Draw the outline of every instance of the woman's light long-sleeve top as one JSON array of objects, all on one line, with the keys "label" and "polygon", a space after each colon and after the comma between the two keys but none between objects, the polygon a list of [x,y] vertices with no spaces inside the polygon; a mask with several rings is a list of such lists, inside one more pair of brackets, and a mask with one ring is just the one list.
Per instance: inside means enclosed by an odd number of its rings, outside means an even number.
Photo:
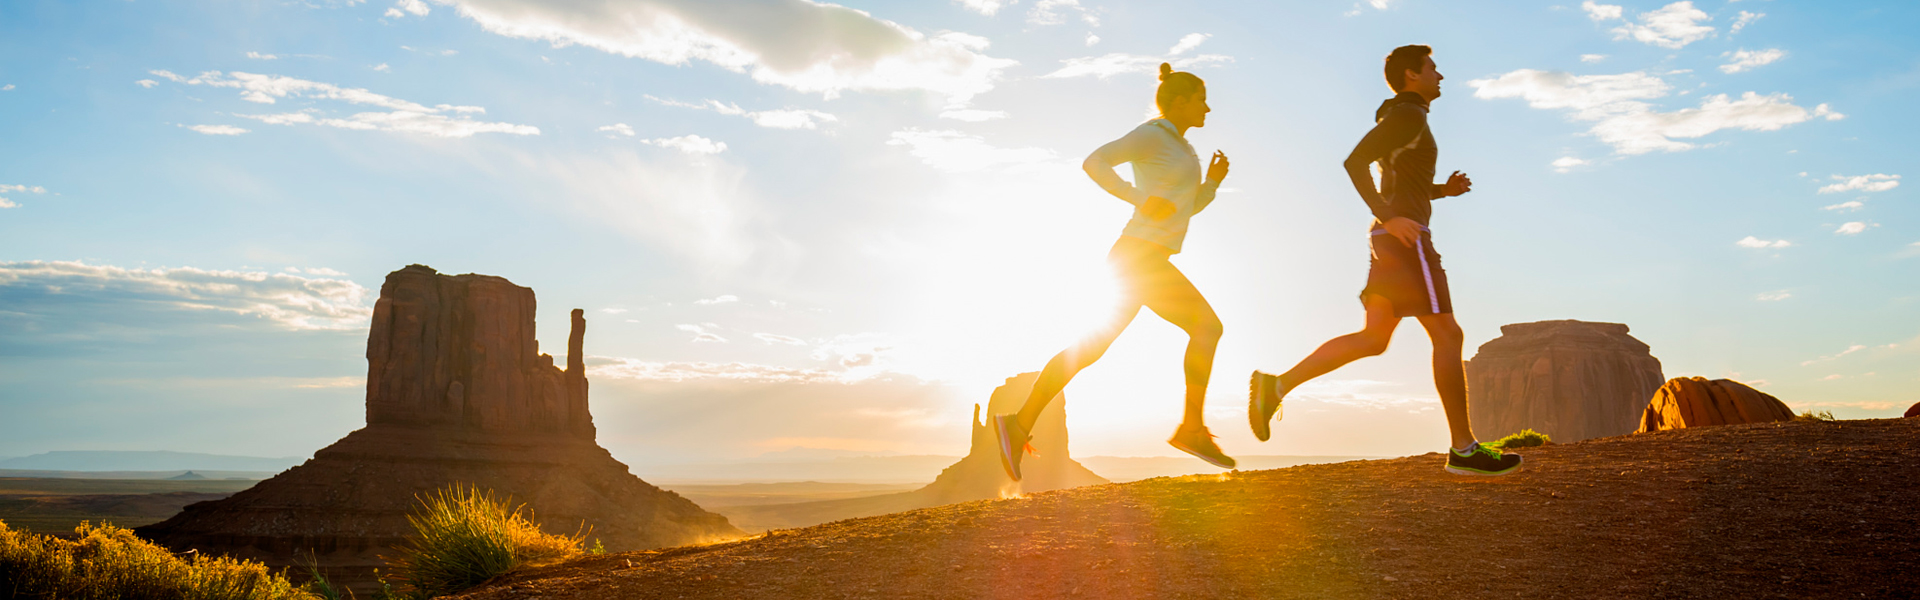
[{"label": "woman's light long-sleeve top", "polygon": [[[1136,209],[1121,235],[1156,243],[1179,253],[1192,216],[1211,204],[1216,194],[1218,182],[1204,182],[1199,156],[1170,121],[1160,117],[1142,124],[1124,136],[1095,150],[1083,165],[1094,181],[1111,194],[1134,205]],[[1171,201],[1175,207],[1174,214],[1163,219],[1154,219],[1145,214],[1147,198],[1157,196]],[[1135,182],[1130,184],[1113,171],[1121,163],[1131,163]]]}]

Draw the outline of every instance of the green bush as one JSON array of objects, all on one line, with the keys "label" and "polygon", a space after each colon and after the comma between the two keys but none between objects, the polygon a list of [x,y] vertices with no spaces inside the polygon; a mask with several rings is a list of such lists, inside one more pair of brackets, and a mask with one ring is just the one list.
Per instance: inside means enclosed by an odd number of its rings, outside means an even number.
[{"label": "green bush", "polygon": [[1502,438],[1487,445],[1496,448],[1505,449],[1545,445],[1552,442],[1549,435],[1532,430],[1530,428]]},{"label": "green bush", "polygon": [[584,533],[572,536],[545,534],[531,518],[522,514],[522,506],[509,506],[510,500],[497,500],[492,492],[465,486],[456,486],[427,494],[415,514],[407,516],[416,533],[403,544],[397,557],[388,559],[390,577],[402,585],[400,596],[427,597],[453,594],[473,587],[519,566],[552,562],[580,554]]},{"label": "green bush", "polygon": [[84,522],[76,528],[77,540],[67,540],[13,530],[0,521],[0,592],[11,598],[37,598],[59,600],[313,600],[317,597],[256,562],[195,554],[190,560],[183,560],[159,546],[138,538],[129,530],[105,524],[96,527]]}]

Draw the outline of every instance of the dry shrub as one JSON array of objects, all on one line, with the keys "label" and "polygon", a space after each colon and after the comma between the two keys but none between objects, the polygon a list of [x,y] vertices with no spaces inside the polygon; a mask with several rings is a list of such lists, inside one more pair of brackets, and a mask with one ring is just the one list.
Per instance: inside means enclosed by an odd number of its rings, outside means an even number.
[{"label": "dry shrub", "polygon": [[311,600],[315,597],[257,562],[198,555],[184,561],[159,546],[138,538],[129,530],[105,524],[96,527],[84,522],[75,529],[78,538],[70,541],[11,529],[0,521],[0,593],[8,597],[56,600]]},{"label": "dry shrub", "polygon": [[1516,434],[1509,435],[1487,445],[1500,449],[1510,449],[1523,447],[1538,446],[1552,443],[1549,435],[1527,428]]},{"label": "dry shrub", "polygon": [[428,597],[458,593],[520,566],[552,562],[580,554],[584,533],[572,536],[544,534],[530,516],[522,514],[523,505],[511,505],[511,500],[498,500],[491,491],[457,485],[420,497],[421,506],[408,518],[415,532],[388,562],[393,579],[403,584],[402,595]]}]

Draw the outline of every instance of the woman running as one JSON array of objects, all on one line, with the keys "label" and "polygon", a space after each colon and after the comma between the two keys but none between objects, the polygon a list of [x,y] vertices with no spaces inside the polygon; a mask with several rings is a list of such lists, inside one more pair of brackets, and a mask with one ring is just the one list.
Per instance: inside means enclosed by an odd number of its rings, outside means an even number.
[{"label": "woman running", "polygon": [[[1204,126],[1209,109],[1203,80],[1190,73],[1173,71],[1171,65],[1162,63],[1155,102],[1161,116],[1140,125],[1126,135],[1097,149],[1082,165],[1087,174],[1107,192],[1135,206],[1134,213],[1107,257],[1117,276],[1122,300],[1113,318],[1100,329],[1052,358],[1039,376],[1025,404],[1017,414],[994,416],[1003,465],[1012,479],[1019,481],[1022,456],[1029,452],[1030,431],[1043,409],[1079,371],[1098,360],[1144,306],[1186,332],[1190,337],[1184,360],[1186,391],[1184,420],[1168,443],[1223,469],[1237,464],[1220,450],[1202,421],[1205,395],[1222,324],[1205,298],[1168,259],[1180,250],[1191,217],[1210,205],[1230,166],[1225,154],[1216,151],[1202,181],[1199,157],[1184,137],[1187,129]],[[1119,164],[1131,162],[1137,184],[1128,184],[1113,169]]]}]

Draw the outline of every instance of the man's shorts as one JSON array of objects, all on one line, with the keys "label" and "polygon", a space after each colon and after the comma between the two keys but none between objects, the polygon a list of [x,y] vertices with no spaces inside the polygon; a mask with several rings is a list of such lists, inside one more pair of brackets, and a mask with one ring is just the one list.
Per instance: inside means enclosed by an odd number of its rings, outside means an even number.
[{"label": "man's shorts", "polygon": [[1371,231],[1371,263],[1366,286],[1359,295],[1363,305],[1369,295],[1379,295],[1391,301],[1396,317],[1410,317],[1453,312],[1445,271],[1441,268],[1440,255],[1433,248],[1430,230],[1423,227],[1419,240],[1411,248],[1381,228]]}]

